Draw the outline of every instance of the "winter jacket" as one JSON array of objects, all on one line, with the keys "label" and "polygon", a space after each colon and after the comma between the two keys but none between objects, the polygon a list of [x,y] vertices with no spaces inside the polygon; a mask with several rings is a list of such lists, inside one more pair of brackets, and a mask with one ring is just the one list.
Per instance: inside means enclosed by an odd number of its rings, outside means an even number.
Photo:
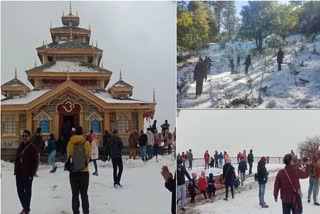
[{"label": "winter jacket", "polygon": [[234,168],[231,164],[228,163],[223,166],[223,178],[225,181],[225,185],[229,185],[230,186],[234,184],[235,175]]},{"label": "winter jacket", "polygon": [[185,176],[187,177],[190,182],[191,178],[189,174],[185,168],[186,167],[181,166],[180,168],[177,168],[177,185],[184,185],[185,183]]},{"label": "winter jacket", "polygon": [[258,181],[259,184],[266,184],[268,179],[268,173],[266,168],[265,165],[266,164],[265,161],[261,161],[261,159],[258,163],[257,169]]},{"label": "winter jacket", "polygon": [[140,134],[139,141],[139,146],[146,146],[147,145],[148,137],[146,134],[142,134],[141,136]]},{"label": "winter jacket", "polygon": [[214,159],[217,161],[219,156],[218,153],[215,153],[214,155]]},{"label": "winter jacket", "polygon": [[187,155],[187,159],[190,161],[191,160],[193,160],[193,156],[192,152],[189,152]]},{"label": "winter jacket", "polygon": [[147,134],[147,140],[148,138],[147,143],[147,145],[152,145],[152,147],[155,143],[155,140],[154,135],[151,131],[147,131],[146,136]]},{"label": "winter jacket", "polygon": [[210,172],[208,182],[208,191],[210,192],[214,192],[215,188],[215,183],[214,185],[215,181],[212,174]]},{"label": "winter jacket", "polygon": [[117,135],[112,135],[110,141],[110,146],[111,158],[121,158],[122,156],[123,143],[121,138]]},{"label": "winter jacket", "polygon": [[198,180],[198,186],[200,191],[207,190],[208,187],[207,182],[205,177],[200,176],[200,178]]},{"label": "winter jacket", "polygon": [[[72,156],[75,143],[76,144],[78,144],[83,142],[84,138],[82,135],[73,135],[70,139],[67,146],[67,154],[68,156]],[[92,149],[90,144],[89,141],[86,141],[84,145],[86,156],[87,162],[89,163],[92,152]],[[83,172],[87,172],[89,171],[88,167],[86,167],[81,171]]]},{"label": "winter jacket", "polygon": [[284,54],[282,50],[281,51],[279,50],[277,54],[277,62],[278,64],[282,64],[283,62]]},{"label": "winter jacket", "polygon": [[109,134],[104,134],[103,137],[103,147],[105,151],[109,150],[110,148],[110,141],[111,135]]},{"label": "winter jacket", "polygon": [[170,179],[165,183],[165,187],[172,193],[171,204],[171,212],[172,214],[176,214],[176,175],[175,173],[174,179]]},{"label": "winter jacket", "polygon": [[158,133],[157,132],[156,122],[155,124],[154,122],[151,128],[151,132],[154,134]]},{"label": "winter jacket", "polygon": [[312,164],[314,167],[315,171],[315,175],[314,176],[310,175],[310,178],[313,179],[318,179],[319,181],[320,177],[320,164],[316,162],[313,162]]},{"label": "winter jacket", "polygon": [[220,160],[224,159],[224,157],[221,153],[220,155],[219,153],[218,158]]},{"label": "winter jacket", "polygon": [[245,173],[245,172],[247,169],[247,163],[245,161],[241,161],[238,166],[238,175],[239,173],[240,172]]},{"label": "winter jacket", "polygon": [[93,160],[97,160],[99,157],[98,143],[98,139],[96,138],[94,139],[92,139],[91,145],[92,149],[92,153],[91,158]]},{"label": "winter jacket", "polygon": [[244,66],[245,64],[248,68],[250,64],[251,66],[251,57],[249,56],[247,56],[244,64]]},{"label": "winter jacket", "polygon": [[209,160],[210,156],[208,152],[207,151],[204,155],[205,162],[209,162]]},{"label": "winter jacket", "polygon": [[54,138],[50,138],[48,141],[48,151],[49,155],[51,152],[56,150],[56,143]]},{"label": "winter jacket", "polygon": [[28,143],[27,144],[21,143],[18,148],[17,150],[14,168],[14,173],[17,177],[21,177],[34,176],[36,173],[38,167],[39,161],[38,151],[35,145]]},{"label": "winter jacket", "polygon": [[196,183],[196,179],[195,178],[191,178],[193,179],[189,182],[188,187],[188,189],[190,193],[190,194],[194,194],[195,196],[196,192],[195,189],[198,188],[198,187]]},{"label": "winter jacket", "polygon": [[249,153],[247,159],[249,163],[255,162],[254,161],[254,157],[252,153]]},{"label": "winter jacket", "polygon": [[134,133],[131,133],[128,140],[129,144],[129,147],[132,148],[136,148],[139,142],[139,136],[137,132],[132,132]]},{"label": "winter jacket", "polygon": [[171,124],[165,123],[160,126],[162,128],[162,132],[163,132],[167,129],[169,129],[170,125]]},{"label": "winter jacket", "polygon": [[285,167],[285,169],[287,172],[293,184],[293,187],[291,184],[287,175],[284,170],[284,169],[279,171],[276,177],[274,185],[274,198],[278,198],[279,189],[281,194],[281,199],[283,203],[292,203],[295,196],[296,195],[294,189],[294,187],[297,192],[300,188],[299,178],[300,179],[304,179],[309,177],[309,167],[306,167],[306,171],[303,171],[294,167],[290,165]]}]

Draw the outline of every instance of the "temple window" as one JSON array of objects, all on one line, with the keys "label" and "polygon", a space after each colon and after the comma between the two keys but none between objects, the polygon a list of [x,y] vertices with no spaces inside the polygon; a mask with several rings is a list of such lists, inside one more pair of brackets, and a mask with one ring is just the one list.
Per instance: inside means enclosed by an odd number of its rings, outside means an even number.
[{"label": "temple window", "polygon": [[128,112],[120,112],[119,118],[119,122],[118,127],[120,133],[124,133],[128,132],[129,128],[129,116]]},{"label": "temple window", "polygon": [[103,119],[100,115],[95,112],[92,113],[85,119],[89,121],[90,125],[90,130],[91,128],[94,132],[98,133],[101,133],[101,122]]},{"label": "temple window", "polygon": [[36,121],[36,127],[40,127],[41,128],[41,132],[44,133],[50,133],[50,122],[52,119],[48,114],[43,111],[41,112],[32,119]]},{"label": "temple window", "polygon": [[19,130],[21,134],[22,134],[22,133],[26,128],[26,114],[24,113],[20,113],[19,118]]},{"label": "temple window", "polygon": [[6,115],[4,120],[3,129],[3,135],[8,136],[16,136],[17,132],[16,134],[16,119],[14,114],[12,113],[7,115]]},{"label": "temple window", "polygon": [[116,113],[115,112],[110,112],[109,115],[110,122],[109,120],[110,124],[110,132],[111,132],[116,129],[117,129],[116,122]]},{"label": "temple window", "polygon": [[137,132],[139,127],[138,126],[138,112],[132,112],[131,118],[132,116],[132,124],[131,122],[132,126],[132,130],[137,130]]}]

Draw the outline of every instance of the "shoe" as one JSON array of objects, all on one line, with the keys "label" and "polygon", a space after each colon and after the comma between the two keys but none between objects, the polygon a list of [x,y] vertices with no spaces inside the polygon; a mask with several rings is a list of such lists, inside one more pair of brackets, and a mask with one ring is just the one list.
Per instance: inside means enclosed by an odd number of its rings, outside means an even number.
[{"label": "shoe", "polygon": [[223,200],[228,201],[228,198],[224,198]]},{"label": "shoe", "polygon": [[34,177],[39,177],[39,175],[37,174],[35,174]]},{"label": "shoe", "polygon": [[234,199],[234,196],[232,196],[232,199]]},{"label": "shoe", "polygon": [[310,203],[310,199],[308,199],[307,202]]},{"label": "shoe", "polygon": [[93,173],[92,174],[92,175],[96,175],[98,173],[95,172]]},{"label": "shoe", "polygon": [[118,184],[114,184],[114,187],[117,189],[119,189],[123,187],[122,185]]},{"label": "shoe", "polygon": [[209,202],[209,199],[206,199],[206,202]]},{"label": "shoe", "polygon": [[265,203],[262,205],[260,206],[263,208],[268,208],[269,206]]},{"label": "shoe", "polygon": [[180,210],[185,211],[187,210],[183,207],[181,208],[180,209]]},{"label": "shoe", "polygon": [[320,204],[317,202],[315,202],[314,205],[319,206],[320,206]]}]

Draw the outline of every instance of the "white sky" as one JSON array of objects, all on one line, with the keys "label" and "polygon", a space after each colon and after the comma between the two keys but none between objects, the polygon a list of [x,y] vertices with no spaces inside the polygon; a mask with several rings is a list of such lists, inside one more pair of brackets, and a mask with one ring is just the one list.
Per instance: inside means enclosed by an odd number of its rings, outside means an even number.
[{"label": "white sky", "polygon": [[252,148],[255,155],[258,156],[267,155],[271,157],[278,157],[290,152],[292,148],[295,152],[298,144],[303,141],[307,137],[320,136],[320,110],[182,110],[177,120],[177,151],[180,152],[192,149],[195,157],[203,157],[205,150],[209,150],[210,155],[216,150],[221,151],[227,151],[229,155],[234,156],[240,151],[247,150],[247,152]]},{"label": "white sky", "polygon": [[[107,89],[119,79],[119,71],[122,70],[123,80],[134,86],[133,98],[152,101],[154,87],[156,91],[156,118],[160,126],[167,118],[172,127],[175,127],[176,99],[176,6],[175,2],[72,2],[73,14],[77,11],[80,18],[80,27],[85,28],[91,27],[91,39],[98,40],[98,47],[104,51],[102,60],[105,68],[114,72]],[[69,13],[69,1],[62,2],[1,2],[1,84],[13,79],[15,66],[17,68],[18,78],[26,84],[31,86],[24,71],[33,67],[36,59],[37,65],[41,65],[35,48],[41,46],[44,39],[51,43],[51,38],[49,30],[51,21],[53,27],[62,26],[61,20],[62,12]]]}]

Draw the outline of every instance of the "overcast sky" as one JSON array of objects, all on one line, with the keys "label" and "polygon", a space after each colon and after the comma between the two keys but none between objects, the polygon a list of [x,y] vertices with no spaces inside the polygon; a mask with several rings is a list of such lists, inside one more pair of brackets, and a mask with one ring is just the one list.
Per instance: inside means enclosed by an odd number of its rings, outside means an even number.
[{"label": "overcast sky", "polygon": [[231,156],[235,156],[240,151],[253,149],[255,155],[260,156],[267,155],[271,157],[278,157],[290,152],[292,148],[296,152],[298,144],[308,137],[320,136],[320,110],[191,110],[182,110],[177,120],[177,152],[186,151],[191,148],[193,150],[195,157],[203,157],[205,150],[209,150],[210,155],[216,150],[221,151],[227,151]]},{"label": "overcast sky", "polygon": [[[98,41],[98,48],[104,49],[102,60],[105,68],[114,71],[107,89],[119,79],[119,71],[122,70],[123,80],[134,86],[133,98],[152,101],[153,87],[156,91],[156,117],[160,126],[166,118],[175,127],[176,97],[176,12],[175,2],[72,2],[73,14],[77,11],[80,18],[80,27],[85,28],[91,27],[91,38]],[[62,26],[61,19],[63,11],[66,15],[69,11],[69,1],[63,2],[1,2],[1,84],[13,79],[15,66],[17,68],[18,78],[30,87],[25,71],[33,67],[36,59],[37,65],[41,65],[34,48],[41,46],[44,39],[51,43],[51,38],[49,30],[51,21],[53,27]]]}]

